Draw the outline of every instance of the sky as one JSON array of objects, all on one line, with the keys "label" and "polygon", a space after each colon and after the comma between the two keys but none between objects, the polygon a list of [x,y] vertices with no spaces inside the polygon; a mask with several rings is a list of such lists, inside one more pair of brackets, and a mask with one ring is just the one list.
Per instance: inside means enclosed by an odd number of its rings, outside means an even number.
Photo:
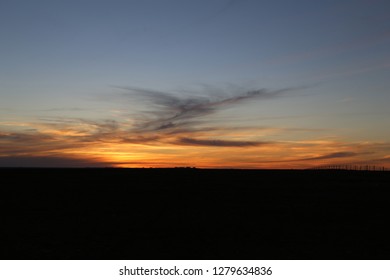
[{"label": "sky", "polygon": [[80,0],[1,0],[0,5],[0,167],[181,167],[188,166],[202,168],[311,168],[332,165],[375,165],[390,168],[390,74],[390,2],[383,0],[295,0]]}]

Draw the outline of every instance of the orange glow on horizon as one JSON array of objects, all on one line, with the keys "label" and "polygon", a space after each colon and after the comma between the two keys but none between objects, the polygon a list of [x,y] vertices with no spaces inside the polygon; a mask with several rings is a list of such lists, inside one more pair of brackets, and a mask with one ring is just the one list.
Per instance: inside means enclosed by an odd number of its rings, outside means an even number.
[{"label": "orange glow on horizon", "polygon": [[[57,127],[45,124],[37,125],[25,123],[19,126],[35,128],[36,131],[27,133],[18,131],[0,131],[0,157],[40,157],[72,159],[79,165],[84,165],[131,168],[154,167],[183,167],[216,168],[261,169],[303,169],[331,165],[375,165],[390,168],[390,153],[387,149],[386,143],[354,142],[321,139],[288,141],[274,141],[262,140],[263,135],[256,138],[256,129],[251,128],[228,131],[216,128],[212,131],[190,132],[183,132],[178,135],[166,133],[161,135],[156,133],[142,134],[131,134],[118,128],[113,131],[97,131],[94,125],[69,125]],[[381,152],[372,153],[375,149]],[[270,131],[275,131],[275,129],[264,129]]]}]

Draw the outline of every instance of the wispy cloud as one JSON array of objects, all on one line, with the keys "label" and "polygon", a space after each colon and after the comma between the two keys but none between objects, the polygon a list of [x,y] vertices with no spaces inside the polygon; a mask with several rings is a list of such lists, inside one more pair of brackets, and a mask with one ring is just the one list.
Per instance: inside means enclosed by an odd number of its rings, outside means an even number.
[{"label": "wispy cloud", "polygon": [[215,113],[219,110],[250,100],[276,98],[289,91],[295,90],[293,88],[289,88],[278,90],[268,90],[264,89],[250,90],[234,94],[216,95],[218,96],[196,95],[191,96],[177,95],[171,93],[137,88],[127,87],[123,89],[128,92],[122,95],[132,100],[138,100],[149,103],[152,110],[143,112],[143,118],[136,124],[136,128],[139,132],[152,131],[159,131],[186,127],[190,127],[201,122],[202,117],[210,115]]},{"label": "wispy cloud", "polygon": [[42,142],[49,141],[53,139],[50,135],[41,134],[37,133],[10,133],[0,132],[0,140],[15,143],[25,143],[38,141],[36,142]]},{"label": "wispy cloud", "polygon": [[178,139],[177,144],[185,145],[202,146],[223,147],[253,147],[271,144],[271,142],[266,142],[248,141],[244,141],[222,140],[200,139],[187,138],[183,137],[183,138]]},{"label": "wispy cloud", "polygon": [[386,155],[388,156],[384,156],[384,157],[372,160],[371,162],[376,163],[384,164],[386,163],[390,163],[390,155]]},{"label": "wispy cloud", "polygon": [[[163,156],[169,154],[175,154],[175,163],[186,162],[186,157],[179,156],[179,151],[185,149],[194,156],[198,156],[198,147],[213,148],[224,147],[246,149],[272,145],[271,142],[256,136],[256,133],[274,130],[274,128],[259,125],[258,127],[240,126],[240,122],[230,123],[213,122],[211,116],[224,109],[251,101],[276,98],[293,89],[269,90],[265,89],[249,90],[244,90],[238,87],[228,90],[219,89],[205,86],[203,92],[197,93],[191,92],[175,93],[135,88],[120,88],[126,92],[115,96],[122,105],[129,105],[128,114],[125,118],[96,120],[83,118],[43,116],[17,127],[13,126],[14,130],[7,130],[9,126],[0,132],[0,155],[13,166],[22,160],[33,166],[43,165],[52,163],[58,166],[57,162],[63,159],[64,165],[71,164],[79,166],[94,160],[96,156],[102,156],[96,162],[127,162],[134,165],[141,164],[142,159],[148,158],[158,166],[164,164]],[[160,152],[160,157],[156,156],[156,151]],[[135,110],[134,103],[140,110]],[[62,109],[57,107],[53,112]],[[140,109],[147,107],[147,111]]]},{"label": "wispy cloud", "polygon": [[[306,168],[314,165],[321,161],[327,162],[371,160],[384,157],[382,161],[387,164],[386,156],[390,150],[390,143],[348,142],[333,138],[325,139],[320,137],[315,140],[300,139],[292,141],[284,140],[283,136],[297,133],[305,135],[324,132],[319,128],[301,128],[268,126],[262,117],[250,123],[227,114],[229,121],[220,117],[226,115],[220,111],[236,106],[242,106],[250,102],[264,102],[268,99],[278,98],[295,89],[269,90],[264,89],[252,90],[244,90],[237,88],[231,91],[209,88],[202,92],[193,92],[173,93],[134,88],[121,88],[126,92],[115,95],[114,102],[121,103],[121,116],[115,119],[95,119],[45,116],[24,123],[3,122],[0,131],[0,166],[33,166],[38,167],[55,166],[59,167],[106,166],[124,166],[131,167],[152,166],[159,167],[178,166],[259,168],[264,167]],[[367,153],[382,151],[372,156]]]},{"label": "wispy cloud", "polygon": [[351,152],[343,151],[339,151],[341,152],[336,152],[324,154],[319,156],[305,157],[298,157],[291,159],[282,160],[268,161],[267,162],[281,163],[286,162],[292,162],[311,161],[315,161],[333,159],[346,158],[355,157],[362,154],[362,153]]},{"label": "wispy cloud", "polygon": [[57,156],[7,156],[3,157],[0,157],[0,167],[31,167],[44,168],[57,167],[61,168],[78,167],[108,167],[111,165],[104,162],[100,162],[95,159],[86,159],[74,158],[62,156],[61,157]]},{"label": "wispy cloud", "polygon": [[69,137],[59,136],[60,137],[50,134],[44,133],[33,131],[35,132],[4,132],[0,131],[0,156],[16,156],[32,154],[38,155],[39,154],[45,154],[57,151],[62,151],[75,148],[75,146],[79,147],[79,148],[87,146],[87,143],[82,141],[78,141],[77,138],[70,139]]},{"label": "wispy cloud", "polygon": [[320,156],[314,157],[305,158],[301,159],[297,159],[297,161],[308,160],[321,160],[330,159],[343,158],[354,157],[360,154],[353,152],[333,152],[335,153],[331,153]]}]

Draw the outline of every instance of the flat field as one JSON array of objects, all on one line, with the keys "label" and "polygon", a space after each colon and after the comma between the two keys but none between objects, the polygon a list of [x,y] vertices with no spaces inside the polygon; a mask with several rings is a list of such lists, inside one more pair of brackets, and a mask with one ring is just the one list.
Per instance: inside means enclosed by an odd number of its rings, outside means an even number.
[{"label": "flat field", "polygon": [[0,169],[1,223],[0,259],[390,259],[390,232],[388,228],[390,208],[390,172],[347,171],[337,170],[210,170],[183,168],[162,169]]}]

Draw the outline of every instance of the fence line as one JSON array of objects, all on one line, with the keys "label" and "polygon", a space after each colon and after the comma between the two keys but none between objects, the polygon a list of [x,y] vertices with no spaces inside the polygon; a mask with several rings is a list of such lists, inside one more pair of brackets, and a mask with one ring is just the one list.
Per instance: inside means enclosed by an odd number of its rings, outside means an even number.
[{"label": "fence line", "polygon": [[389,169],[383,166],[369,165],[351,165],[346,164],[342,165],[329,165],[319,166],[309,169],[316,170],[341,170],[360,171],[389,171]]}]

